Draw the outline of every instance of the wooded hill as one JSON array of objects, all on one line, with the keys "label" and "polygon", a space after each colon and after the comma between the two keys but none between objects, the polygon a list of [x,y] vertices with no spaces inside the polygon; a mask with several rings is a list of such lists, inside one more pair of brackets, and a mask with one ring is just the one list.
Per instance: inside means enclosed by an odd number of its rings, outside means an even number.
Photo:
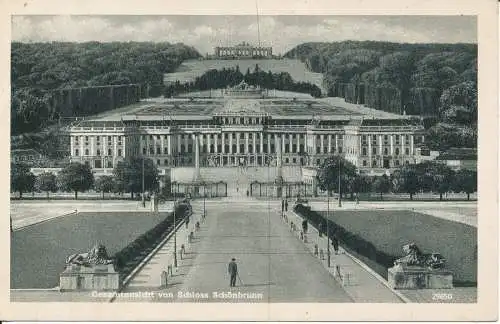
[{"label": "wooded hill", "polygon": [[477,44],[408,44],[368,41],[346,41],[329,43],[304,43],[287,52],[284,56],[290,58],[299,58],[313,71],[323,73],[325,86],[329,96],[342,97],[349,102],[363,104],[369,107],[396,113],[418,115],[425,117],[434,116],[440,123],[429,129],[430,149],[444,150],[451,147],[474,147],[477,143]]},{"label": "wooded hill", "polygon": [[[407,44],[367,41],[347,41],[331,43],[309,43],[301,44],[285,54],[288,58],[298,58],[306,63],[311,70],[323,73],[326,87],[330,96],[340,96],[351,102],[363,103],[375,108],[398,113],[417,114],[434,115],[453,118],[453,114],[464,118],[460,112],[471,114],[466,122],[475,122],[477,109],[477,44]],[[460,111],[458,105],[465,111]]]},{"label": "wooded hill", "polygon": [[[48,107],[53,99],[53,90],[60,89],[93,87],[100,86],[131,84],[139,84],[142,88],[142,96],[151,95],[160,95],[163,91],[163,74],[173,72],[184,60],[200,57],[200,55],[194,48],[179,44],[143,42],[119,42],[103,43],[97,42],[75,43],[58,42],[44,43],[23,43],[13,42],[11,46],[11,119],[12,133],[19,133],[37,130],[33,126],[42,126],[50,123],[52,116]],[[108,109],[110,105],[102,105]]]}]

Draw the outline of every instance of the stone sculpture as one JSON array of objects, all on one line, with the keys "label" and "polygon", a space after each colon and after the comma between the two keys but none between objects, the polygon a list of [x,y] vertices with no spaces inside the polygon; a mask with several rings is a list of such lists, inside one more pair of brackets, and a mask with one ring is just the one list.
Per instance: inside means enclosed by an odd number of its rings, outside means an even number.
[{"label": "stone sculpture", "polygon": [[66,266],[73,265],[79,265],[87,267],[98,265],[103,265],[112,264],[114,260],[109,257],[106,250],[104,246],[100,244],[96,244],[95,246],[91,248],[89,252],[85,253],[74,254],[69,256],[66,261]]}]

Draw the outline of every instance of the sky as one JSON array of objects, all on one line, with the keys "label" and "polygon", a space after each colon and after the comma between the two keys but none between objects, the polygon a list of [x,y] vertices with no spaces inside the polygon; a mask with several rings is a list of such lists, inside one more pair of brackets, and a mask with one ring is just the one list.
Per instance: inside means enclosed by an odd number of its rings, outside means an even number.
[{"label": "sky", "polygon": [[202,54],[213,53],[214,46],[227,46],[235,45],[244,41],[256,45],[260,42],[261,46],[273,46],[273,53],[282,54],[299,44],[307,42],[330,42],[348,40],[366,40],[417,43],[477,43],[477,19],[473,16],[259,16],[209,16],[179,15],[164,16],[138,15],[96,15],[92,16],[72,15],[43,16],[37,15],[12,16],[12,41],[28,42],[67,41],[81,42],[90,41],[145,41],[177,43],[181,42],[194,47]]}]

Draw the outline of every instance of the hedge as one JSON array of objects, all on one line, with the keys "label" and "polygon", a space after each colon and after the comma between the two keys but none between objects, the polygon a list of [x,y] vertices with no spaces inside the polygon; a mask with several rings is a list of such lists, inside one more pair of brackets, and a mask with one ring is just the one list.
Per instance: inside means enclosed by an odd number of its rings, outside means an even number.
[{"label": "hedge", "polygon": [[[328,226],[323,226],[323,231],[325,234],[328,227],[331,239],[335,234],[340,244],[341,244],[350,252],[354,252],[357,254],[377,263],[385,269],[381,275],[387,278],[387,268],[391,268],[398,257],[387,254],[384,252],[377,249],[375,245],[359,236],[350,232],[346,229],[330,220],[328,220]],[[299,204],[294,207],[294,211],[300,215],[310,223],[314,228],[319,229],[319,223],[326,224],[326,219],[315,211],[312,211],[309,206]]]},{"label": "hedge", "polygon": [[[173,218],[173,213],[172,213],[154,227],[138,237],[124,248],[113,256],[115,268],[120,274],[120,279],[122,280],[138,265],[145,255],[146,255],[152,250],[174,229]],[[188,214],[189,208],[187,204],[179,204],[175,210],[177,217],[176,221],[178,225]]]}]

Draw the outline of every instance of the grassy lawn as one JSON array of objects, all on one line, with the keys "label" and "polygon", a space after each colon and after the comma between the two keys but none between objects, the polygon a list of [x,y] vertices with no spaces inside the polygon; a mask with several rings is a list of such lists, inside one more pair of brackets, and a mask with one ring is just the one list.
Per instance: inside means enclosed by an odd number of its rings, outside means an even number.
[{"label": "grassy lawn", "polygon": [[110,256],[120,250],[140,235],[153,227],[166,217],[168,213],[161,213],[157,215],[150,213],[124,212],[111,212],[93,213],[89,212],[76,215],[59,218],[11,232],[11,288],[52,288],[59,285],[59,274],[64,270],[65,260],[70,254],[86,252],[96,243],[104,244]]},{"label": "grassy lawn", "polygon": [[[405,243],[414,242],[425,253],[439,252],[447,259],[447,266],[454,274],[454,279],[458,284],[466,282],[477,282],[477,229],[471,226],[438,218],[424,214],[405,210],[364,210],[362,211],[336,211],[329,216],[333,222],[343,227],[352,233],[360,236],[375,245],[378,250],[397,257],[403,256],[402,247]],[[325,217],[327,212],[319,212]]]}]

